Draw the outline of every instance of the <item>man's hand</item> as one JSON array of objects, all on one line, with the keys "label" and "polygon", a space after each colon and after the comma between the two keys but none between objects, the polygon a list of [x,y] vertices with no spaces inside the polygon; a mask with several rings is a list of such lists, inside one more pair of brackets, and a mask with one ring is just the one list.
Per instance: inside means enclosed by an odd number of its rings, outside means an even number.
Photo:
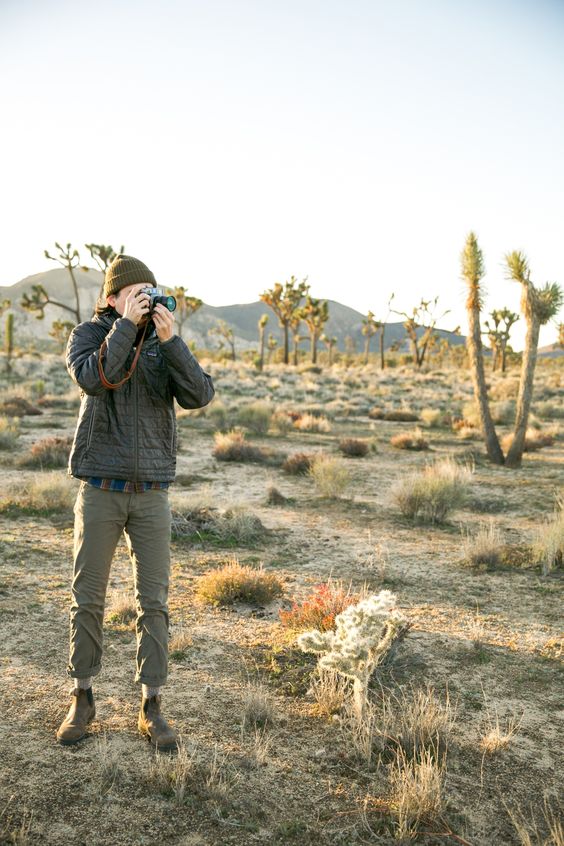
[{"label": "man's hand", "polygon": [[162,342],[169,340],[173,336],[174,316],[164,305],[157,303],[155,306],[152,316],[158,338]]},{"label": "man's hand", "polygon": [[137,296],[138,292],[147,286],[143,283],[134,287],[126,297],[124,311],[122,316],[128,319],[138,326],[148,315],[150,304],[150,298],[148,294],[140,294]]}]

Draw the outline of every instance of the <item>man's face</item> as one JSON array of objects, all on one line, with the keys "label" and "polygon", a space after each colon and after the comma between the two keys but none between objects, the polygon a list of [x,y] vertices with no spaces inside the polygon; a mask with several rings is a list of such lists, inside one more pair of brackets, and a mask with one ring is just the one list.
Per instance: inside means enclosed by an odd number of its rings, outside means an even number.
[{"label": "man's face", "polygon": [[121,289],[116,295],[112,294],[107,297],[107,302],[121,315],[123,315],[125,308],[125,300],[130,292],[135,289],[141,290],[142,288],[147,287],[147,285],[136,283],[127,286]]}]

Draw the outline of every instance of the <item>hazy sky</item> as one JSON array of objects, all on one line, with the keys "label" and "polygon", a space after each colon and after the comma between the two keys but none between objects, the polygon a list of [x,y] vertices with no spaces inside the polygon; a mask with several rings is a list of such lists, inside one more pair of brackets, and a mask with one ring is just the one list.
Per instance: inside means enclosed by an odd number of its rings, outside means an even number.
[{"label": "hazy sky", "polygon": [[[453,311],[439,325],[467,330],[459,258],[468,231],[476,231],[486,260],[486,310],[507,305],[518,311],[519,287],[504,278],[503,253],[519,248],[528,255],[534,282],[564,281],[564,0],[198,0],[146,2],[139,0],[0,0],[1,134],[1,285],[53,267],[42,255],[56,241],[108,243],[144,260],[163,284],[183,284],[211,305],[255,301],[260,291],[293,275],[308,277],[313,295],[337,300],[381,317],[391,291],[398,309],[409,309],[424,295]],[[541,344],[555,340],[554,324],[541,333]],[[523,335],[522,319],[515,327],[515,347],[520,348]]]}]

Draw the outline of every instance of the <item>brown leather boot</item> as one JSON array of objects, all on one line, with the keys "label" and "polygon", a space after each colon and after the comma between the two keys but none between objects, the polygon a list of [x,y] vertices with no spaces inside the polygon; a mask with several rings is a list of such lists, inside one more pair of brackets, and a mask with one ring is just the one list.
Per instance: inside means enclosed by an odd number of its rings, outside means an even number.
[{"label": "brown leather boot", "polygon": [[178,738],[176,731],[168,724],[166,720],[160,712],[161,696],[157,695],[149,698],[142,696],[142,702],[139,714],[138,725],[139,731],[147,736],[148,740],[155,746],[158,751],[176,751]]},{"label": "brown leather boot", "polygon": [[56,733],[57,740],[63,745],[71,745],[76,743],[86,736],[86,730],[87,726],[95,716],[95,705],[92,690],[92,688],[86,689],[74,688],[71,693],[73,700],[69,711]]}]

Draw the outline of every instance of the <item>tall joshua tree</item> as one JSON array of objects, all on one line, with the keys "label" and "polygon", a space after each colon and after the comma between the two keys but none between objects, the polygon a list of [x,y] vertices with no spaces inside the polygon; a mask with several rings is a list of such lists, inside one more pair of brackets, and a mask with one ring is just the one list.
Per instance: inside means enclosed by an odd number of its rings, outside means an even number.
[{"label": "tall joshua tree", "polygon": [[526,256],[521,251],[514,251],[505,255],[507,270],[507,277],[521,285],[521,310],[524,315],[527,327],[519,387],[513,436],[505,461],[506,466],[514,468],[521,465],[529,414],[533,393],[535,368],[536,364],[540,327],[556,316],[564,301],[564,291],[555,283],[547,283],[541,288],[536,288],[530,280],[530,270]]},{"label": "tall joshua tree", "polygon": [[[418,367],[422,366],[427,352],[431,344],[437,322],[451,310],[445,310],[440,316],[435,313],[438,301],[438,295],[433,300],[426,301],[422,298],[419,305],[414,307],[411,314],[401,311],[391,310],[405,318],[403,324],[411,344],[414,364]],[[424,328],[423,332],[419,337],[417,329]]]},{"label": "tall joshua tree", "polygon": [[272,309],[279,320],[279,324],[283,330],[284,344],[284,364],[289,364],[289,333],[290,323],[293,318],[295,310],[299,307],[301,301],[308,291],[307,276],[299,283],[296,277],[292,276],[284,285],[277,283],[273,287],[260,294],[259,299],[264,302]]},{"label": "tall joshua tree", "polygon": [[184,324],[192,314],[202,307],[203,301],[197,297],[189,296],[185,287],[179,286],[174,288],[173,294],[176,300],[177,304],[175,315],[178,326],[178,333],[181,338]]},{"label": "tall joshua tree", "polygon": [[469,325],[467,340],[467,347],[474,389],[475,400],[478,406],[481,426],[488,456],[496,464],[504,464],[504,458],[491,415],[488,401],[480,323],[480,314],[483,302],[483,293],[480,287],[480,281],[485,274],[483,257],[474,232],[470,232],[460,256],[462,277],[466,284],[468,293],[466,303]]},{"label": "tall joshua tree", "polygon": [[76,324],[81,322],[81,316],[79,292],[74,270],[80,266],[80,260],[78,250],[72,248],[69,242],[64,249],[57,241],[55,245],[59,252],[59,256],[51,256],[47,250],[44,251],[45,257],[51,260],[56,261],[68,270],[74,294],[75,302],[74,308],[65,303],[53,300],[42,285],[33,285],[31,295],[24,293],[20,304],[25,310],[37,312],[36,319],[43,319],[46,306],[51,304],[70,312],[74,316]]},{"label": "tall joshua tree", "polygon": [[259,337],[259,352],[258,369],[262,371],[264,367],[265,336],[265,329],[268,322],[269,318],[267,314],[263,314],[259,319],[258,323]]},{"label": "tall joshua tree", "polygon": [[368,311],[367,317],[362,320],[362,333],[365,337],[364,365],[368,364],[369,358],[370,339],[375,335],[382,325],[379,321],[375,320],[373,312]]},{"label": "tall joshua tree", "polygon": [[323,301],[311,297],[308,293],[304,306],[300,308],[299,313],[308,328],[310,336],[311,352],[311,361],[314,365],[317,361],[317,345],[325,325],[329,318],[328,303],[327,299]]},{"label": "tall joshua tree", "polygon": [[334,336],[328,336],[324,334],[319,338],[326,346],[328,350],[328,363],[331,367],[333,363],[333,350],[337,343],[338,339]]},{"label": "tall joshua tree", "polygon": [[98,266],[98,268],[102,273],[102,281],[99,293],[99,298],[103,297],[104,282],[105,278],[105,273],[108,267],[116,256],[125,252],[125,246],[122,244],[117,253],[111,245],[85,244],[86,249],[89,251],[91,256]]}]

